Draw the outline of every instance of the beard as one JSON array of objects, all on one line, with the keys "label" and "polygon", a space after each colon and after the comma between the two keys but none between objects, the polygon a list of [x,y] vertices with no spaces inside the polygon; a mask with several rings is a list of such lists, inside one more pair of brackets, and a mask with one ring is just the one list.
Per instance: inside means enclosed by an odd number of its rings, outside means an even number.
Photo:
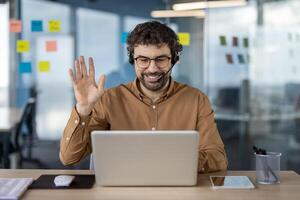
[{"label": "beard", "polygon": [[164,87],[168,81],[170,76],[163,72],[159,72],[151,73],[143,72],[141,75],[141,77],[139,79],[143,86],[147,89],[151,91],[158,91]]}]

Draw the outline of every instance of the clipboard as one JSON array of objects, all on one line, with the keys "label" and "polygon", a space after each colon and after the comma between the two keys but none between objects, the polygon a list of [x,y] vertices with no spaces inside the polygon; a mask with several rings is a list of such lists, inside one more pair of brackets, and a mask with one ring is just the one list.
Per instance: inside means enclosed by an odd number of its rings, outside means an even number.
[{"label": "clipboard", "polygon": [[56,186],[54,183],[54,178],[59,175],[62,175],[60,174],[44,174],[46,175],[42,175],[32,183],[29,187],[29,189],[88,189],[92,188],[95,182],[95,175],[72,174],[67,174],[69,175],[76,176],[70,185],[71,186]]}]

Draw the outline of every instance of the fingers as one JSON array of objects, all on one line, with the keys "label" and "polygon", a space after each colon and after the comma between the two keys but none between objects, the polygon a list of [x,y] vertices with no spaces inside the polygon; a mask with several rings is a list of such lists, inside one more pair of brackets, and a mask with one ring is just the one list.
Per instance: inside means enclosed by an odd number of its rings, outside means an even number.
[{"label": "fingers", "polygon": [[81,80],[82,78],[82,74],[81,69],[80,69],[78,60],[75,60],[75,66],[76,80]]},{"label": "fingers", "polygon": [[89,75],[92,77],[95,83],[95,77],[94,79],[95,74],[95,70],[94,63],[92,58],[89,58],[89,73],[88,75],[87,73],[87,69],[84,58],[83,56],[80,56],[79,60],[75,60],[75,70],[76,78],[73,73],[72,71],[72,73],[74,80],[75,78],[74,82],[81,80],[82,78],[89,77]]},{"label": "fingers", "polygon": [[93,58],[90,57],[89,60],[89,75],[94,77],[95,75],[95,69],[94,65]]},{"label": "fingers", "polygon": [[82,56],[80,56],[80,61],[81,69],[83,77],[86,77],[87,75],[87,69],[85,63],[84,57]]},{"label": "fingers", "polygon": [[70,70],[69,68],[68,73],[69,71],[69,75],[73,85],[76,83],[76,79],[71,68]]},{"label": "fingers", "polygon": [[96,86],[95,75],[95,69],[93,60],[90,56],[89,61],[89,76],[93,81]]},{"label": "fingers", "polygon": [[104,91],[105,80],[105,76],[103,75],[102,74],[99,78],[98,89],[100,91]]}]

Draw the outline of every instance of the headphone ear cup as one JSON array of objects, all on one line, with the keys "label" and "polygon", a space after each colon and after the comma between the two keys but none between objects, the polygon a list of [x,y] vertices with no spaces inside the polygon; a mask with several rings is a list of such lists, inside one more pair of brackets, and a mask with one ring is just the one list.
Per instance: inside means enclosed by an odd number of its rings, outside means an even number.
[{"label": "headphone ear cup", "polygon": [[172,60],[172,63],[174,66],[179,59],[179,56],[177,54]]},{"label": "headphone ear cup", "polygon": [[133,55],[131,54],[129,54],[129,63],[133,65],[134,63]]}]

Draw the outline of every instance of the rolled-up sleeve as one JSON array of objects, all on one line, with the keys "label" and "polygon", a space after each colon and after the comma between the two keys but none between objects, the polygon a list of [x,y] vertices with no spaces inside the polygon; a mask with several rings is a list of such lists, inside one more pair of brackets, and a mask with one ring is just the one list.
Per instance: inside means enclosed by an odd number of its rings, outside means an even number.
[{"label": "rolled-up sleeve", "polygon": [[91,131],[96,130],[106,130],[110,127],[106,120],[104,110],[101,104],[100,100],[95,106],[90,115],[83,117],[78,114],[74,106],[67,124],[64,130],[63,135],[60,142],[60,150],[59,155],[61,162],[65,165],[73,165],[77,163],[90,154],[92,150],[91,145]]}]

